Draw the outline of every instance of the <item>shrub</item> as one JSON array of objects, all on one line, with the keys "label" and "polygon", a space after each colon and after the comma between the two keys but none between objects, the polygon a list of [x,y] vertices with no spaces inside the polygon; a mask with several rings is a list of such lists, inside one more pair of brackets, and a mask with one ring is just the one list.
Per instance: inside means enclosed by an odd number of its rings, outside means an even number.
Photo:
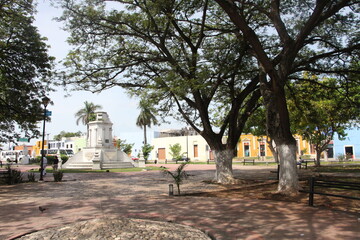
[{"label": "shrub", "polygon": [[[52,165],[54,161],[55,157],[56,156],[46,156],[47,162],[48,165]],[[60,155],[61,161],[62,159],[62,164],[63,164],[70,158],[66,155]],[[41,160],[41,156],[38,156],[36,157],[34,162],[40,164]]]},{"label": "shrub", "polygon": [[36,181],[35,174],[33,172],[29,172],[31,173],[28,173],[27,177],[28,175],[28,182],[35,182]]},{"label": "shrub", "polygon": [[337,158],[339,162],[343,162],[346,158],[344,154],[338,154]]},{"label": "shrub", "polygon": [[63,177],[63,172],[61,171],[56,171],[53,173],[54,179],[54,181],[57,182],[61,182]]},{"label": "shrub", "polygon": [[6,176],[5,178],[5,182],[10,185],[20,183],[24,182],[23,181],[22,175],[21,171],[15,169],[11,169],[10,165],[8,165],[7,168]]},{"label": "shrub", "polygon": [[62,164],[65,164],[69,158],[67,155],[61,155]]}]

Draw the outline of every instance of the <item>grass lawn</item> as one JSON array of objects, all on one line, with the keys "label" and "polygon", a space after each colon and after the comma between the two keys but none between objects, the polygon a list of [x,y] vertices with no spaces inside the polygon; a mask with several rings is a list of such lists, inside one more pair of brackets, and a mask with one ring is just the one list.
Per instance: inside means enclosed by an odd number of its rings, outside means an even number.
[{"label": "grass lawn", "polygon": [[[144,170],[148,171],[157,170],[161,170],[164,168],[150,166],[149,167],[141,168],[128,168],[110,169],[100,170],[82,169],[62,169],[61,171],[64,173],[96,173],[105,172],[103,173],[110,172],[140,172]],[[53,169],[50,167],[48,168],[46,168],[46,172],[49,173],[53,173]],[[29,172],[38,172],[38,168],[36,169],[29,170]]]}]

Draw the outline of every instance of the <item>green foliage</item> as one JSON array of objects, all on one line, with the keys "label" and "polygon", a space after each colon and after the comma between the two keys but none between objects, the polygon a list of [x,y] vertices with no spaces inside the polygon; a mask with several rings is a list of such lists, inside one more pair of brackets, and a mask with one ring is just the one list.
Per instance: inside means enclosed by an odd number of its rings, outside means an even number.
[{"label": "green foliage", "polygon": [[[47,162],[48,165],[52,165],[54,161],[55,157],[56,156],[46,156]],[[66,155],[60,155],[60,159],[62,160],[62,164],[66,163],[66,161],[70,158]],[[31,163],[35,163],[40,164],[42,156],[37,156],[34,161],[34,162]]]},{"label": "green foliage", "polygon": [[155,147],[149,144],[145,144],[142,146],[142,150],[145,161],[148,160],[149,156],[151,152],[154,148]]},{"label": "green foliage", "polygon": [[180,195],[180,186],[183,182],[184,180],[188,178],[188,175],[185,170],[184,170],[187,164],[188,163],[183,163],[174,171],[176,172],[172,172],[166,169],[163,170],[163,174],[172,177],[177,187],[178,191],[178,195]]},{"label": "green foliage", "polygon": [[116,147],[127,154],[127,155],[131,154],[133,146],[134,146],[134,143],[130,144],[131,143],[126,143],[126,140],[117,139],[116,142]]},{"label": "green foliage", "polygon": [[244,129],[244,133],[250,133],[254,135],[259,137],[261,136],[265,136],[267,135],[266,126],[266,110],[264,106],[259,106],[251,115],[245,125]]},{"label": "green foliage", "polygon": [[60,155],[60,158],[62,162],[62,164],[65,164],[69,158],[69,156],[65,155]]},{"label": "green foliage", "polygon": [[52,63],[54,59],[47,54],[49,46],[46,45],[46,39],[40,36],[37,29],[33,24],[35,10],[32,0],[20,0],[6,1],[2,0],[0,3],[0,101],[0,142],[4,142],[13,141],[20,137],[20,132],[22,137],[32,138],[39,136],[38,125],[38,121],[42,120],[42,115],[43,111],[41,101],[45,94],[52,90],[49,87],[51,76]]},{"label": "green foliage", "polygon": [[144,144],[147,144],[146,127],[151,127],[152,123],[154,125],[158,124],[158,122],[154,114],[156,111],[150,104],[150,102],[144,99],[141,99],[139,105],[140,113],[137,119],[136,124],[138,126],[144,129]]},{"label": "green foliage", "polygon": [[181,151],[181,145],[178,143],[177,143],[173,145],[170,145],[169,149],[170,151],[170,155],[171,155],[173,159],[177,160],[181,160],[182,156]]},{"label": "green foliage", "polygon": [[69,132],[61,131],[59,134],[54,136],[53,139],[57,141],[61,141],[62,138],[65,137],[63,138],[76,137],[80,137],[82,136],[82,132],[81,131],[75,132]]},{"label": "green foliage", "polygon": [[54,181],[57,182],[61,182],[63,177],[63,171],[54,171],[53,173]]},{"label": "green foliage", "polygon": [[35,174],[32,172],[31,172],[27,174],[28,180],[28,182],[35,182],[36,181]]},{"label": "green foliage", "polygon": [[12,169],[10,165],[7,165],[7,168],[5,182],[10,185],[21,183],[23,182],[22,174],[20,170]]},{"label": "green foliage", "polygon": [[346,91],[353,91],[353,89],[359,87],[349,84],[347,86],[347,90],[343,89],[336,79],[319,79],[318,76],[305,74],[305,79],[309,79],[309,82],[302,81],[289,85],[291,91],[290,100],[288,101],[290,113],[292,120],[292,127],[296,133],[300,134],[314,145],[319,157],[321,152],[323,152],[336,133],[341,140],[346,136],[346,129],[359,122],[358,118],[359,114],[359,108],[354,102],[352,97],[347,95]]},{"label": "green foliage", "polygon": [[76,124],[78,125],[80,121],[83,125],[87,125],[89,121],[95,120],[95,118],[94,113],[98,110],[102,109],[102,106],[98,105],[96,105],[93,103],[92,103],[85,101],[84,104],[85,106],[77,112],[75,114],[76,119],[77,117]]}]

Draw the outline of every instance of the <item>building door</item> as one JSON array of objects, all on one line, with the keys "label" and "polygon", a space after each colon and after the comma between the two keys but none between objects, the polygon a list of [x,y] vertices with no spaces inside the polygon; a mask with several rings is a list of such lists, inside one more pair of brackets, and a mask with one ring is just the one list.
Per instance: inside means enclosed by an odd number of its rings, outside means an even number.
[{"label": "building door", "polygon": [[244,143],[244,157],[249,157],[250,155],[250,148],[249,143]]},{"label": "building door", "polygon": [[194,146],[194,158],[197,158],[198,156],[198,145],[194,145],[193,148]]},{"label": "building door", "polygon": [[166,155],[165,148],[158,148],[158,160],[165,160],[166,159]]},{"label": "building door", "polygon": [[351,146],[345,146],[345,154],[347,159],[355,157],[352,155],[354,155],[353,152],[353,147]]}]

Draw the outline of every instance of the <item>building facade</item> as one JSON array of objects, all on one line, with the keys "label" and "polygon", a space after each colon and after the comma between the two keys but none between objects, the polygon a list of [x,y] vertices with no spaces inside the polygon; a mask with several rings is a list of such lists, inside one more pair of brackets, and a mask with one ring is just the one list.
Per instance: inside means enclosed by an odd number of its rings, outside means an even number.
[{"label": "building facade", "polygon": [[163,161],[170,160],[174,157],[171,154],[170,147],[176,144],[180,144],[182,156],[187,158],[191,161],[205,161],[213,159],[213,155],[209,146],[203,137],[197,134],[196,132],[189,129],[183,129],[179,130],[165,130],[160,132],[156,132],[153,140],[152,141],[152,145],[154,148],[151,153],[150,158],[156,160]]},{"label": "building facade", "polygon": [[336,158],[342,155],[346,156],[351,159],[360,159],[360,129],[356,128],[352,128],[354,129],[349,129],[346,131],[347,135],[345,139],[343,140],[339,140],[337,135],[334,136],[333,145],[334,158]]},{"label": "building facade", "polygon": [[[266,141],[266,136],[257,137],[251,134],[241,134],[237,149],[237,157],[239,158],[252,157],[256,157],[261,159],[272,158],[273,155]],[[315,155],[315,152],[311,144],[298,135],[295,135],[294,137],[297,143],[297,153],[299,156],[304,155]]]},{"label": "building facade", "polygon": [[[163,161],[166,160],[170,160],[174,157],[171,154],[170,147],[176,144],[180,144],[181,148],[182,156],[190,159],[190,161],[201,161],[203,162],[214,159],[214,154],[205,140],[205,139],[194,131],[180,129],[182,130],[166,130],[155,133],[155,138],[151,141],[154,148],[151,154],[151,159]],[[257,158],[262,160],[273,159],[272,153],[266,141],[266,137],[259,137],[249,134],[242,134],[240,137],[237,147],[237,158]],[[298,156],[307,155],[315,156],[315,152],[311,144],[298,135],[294,135],[297,143],[297,152]]]}]

